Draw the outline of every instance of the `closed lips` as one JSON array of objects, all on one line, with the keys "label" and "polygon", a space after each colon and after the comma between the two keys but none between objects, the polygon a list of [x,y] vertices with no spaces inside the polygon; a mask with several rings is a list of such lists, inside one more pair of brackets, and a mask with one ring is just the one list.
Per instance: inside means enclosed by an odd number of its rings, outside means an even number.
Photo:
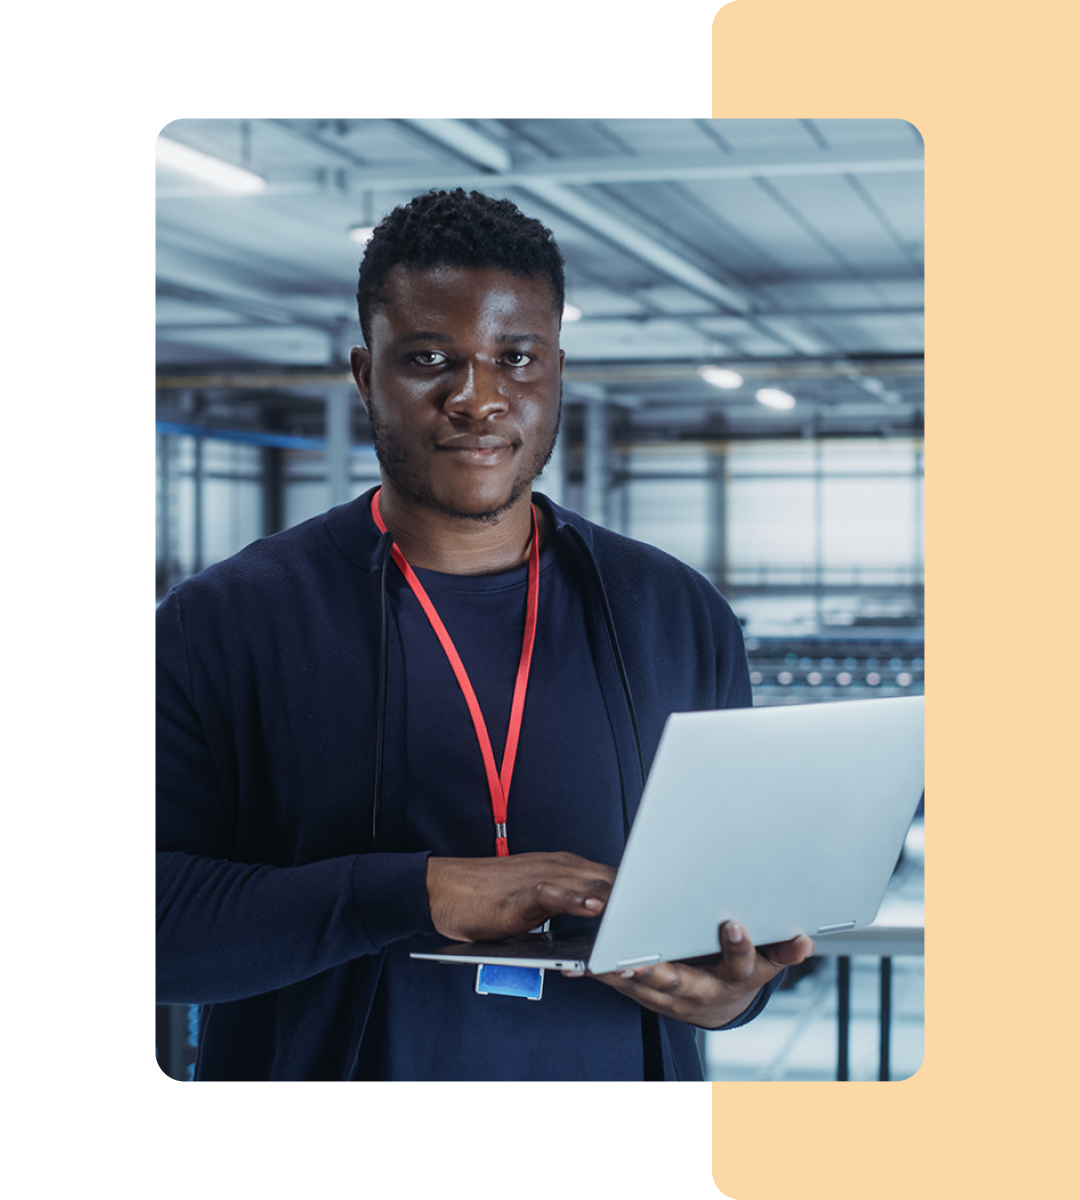
[{"label": "closed lips", "polygon": [[484,450],[493,450],[511,447],[511,442],[504,438],[491,435],[480,436],[470,435],[459,435],[437,443],[438,449],[467,451]]}]

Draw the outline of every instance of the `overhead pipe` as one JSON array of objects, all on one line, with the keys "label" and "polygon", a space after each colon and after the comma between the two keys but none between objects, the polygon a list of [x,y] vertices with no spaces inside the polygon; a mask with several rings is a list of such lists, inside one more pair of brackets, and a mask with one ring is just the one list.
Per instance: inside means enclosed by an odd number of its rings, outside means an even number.
[{"label": "overhead pipe", "polygon": [[[158,420],[154,425],[158,433],[175,436],[190,436],[200,439],[216,440],[267,447],[315,452],[325,454],[329,453],[327,439],[259,431],[231,429]],[[374,454],[374,447],[368,444],[350,444],[350,454]]]}]

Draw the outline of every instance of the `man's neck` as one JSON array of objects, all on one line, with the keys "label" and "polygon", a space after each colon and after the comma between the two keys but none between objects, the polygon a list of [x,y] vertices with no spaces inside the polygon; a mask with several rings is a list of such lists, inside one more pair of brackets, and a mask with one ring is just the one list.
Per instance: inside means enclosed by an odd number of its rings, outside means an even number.
[{"label": "man's neck", "polygon": [[[464,575],[488,575],[507,571],[526,563],[532,534],[531,492],[523,495],[510,508],[490,520],[474,520],[441,512],[398,492],[384,481],[379,507],[384,523],[410,565],[449,574]],[[544,513],[538,507],[537,516],[542,544],[545,521]]]}]

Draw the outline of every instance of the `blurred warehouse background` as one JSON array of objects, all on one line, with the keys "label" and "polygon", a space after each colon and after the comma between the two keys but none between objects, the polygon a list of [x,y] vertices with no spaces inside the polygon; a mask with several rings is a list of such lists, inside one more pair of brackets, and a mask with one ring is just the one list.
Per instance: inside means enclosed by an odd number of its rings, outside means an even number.
[{"label": "blurred warehouse background", "polygon": [[[567,261],[565,396],[561,444],[539,485],[552,498],[611,528],[665,548],[714,580],[744,622],[757,702],[768,704],[923,691],[923,146],[916,128],[902,121],[762,120],[178,120],[163,130],[157,149],[157,593],[247,544],[354,496],[378,480],[367,420],[348,369],[349,350],[360,338],[354,299],[359,258],[369,230],[389,209],[428,188],[462,186],[508,197],[552,229]],[[705,1050],[713,1078],[831,1078],[837,1069],[838,959],[826,959],[745,1030],[709,1038]],[[849,1076],[875,1078],[886,991],[884,961],[854,961]],[[922,959],[912,954],[891,974],[892,1078],[912,1074],[922,1060]],[[161,1009],[158,1054],[169,1072],[185,1078],[197,1013]],[[895,883],[897,902],[922,909],[921,826],[914,828]]]}]

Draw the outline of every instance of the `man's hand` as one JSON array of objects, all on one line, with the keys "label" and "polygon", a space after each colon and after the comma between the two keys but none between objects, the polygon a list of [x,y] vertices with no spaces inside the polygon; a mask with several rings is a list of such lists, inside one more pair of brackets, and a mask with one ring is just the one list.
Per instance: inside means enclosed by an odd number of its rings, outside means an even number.
[{"label": "man's hand", "polygon": [[432,921],[437,931],[447,938],[466,941],[495,940],[530,931],[553,916],[564,913],[580,916],[598,916],[603,912],[616,870],[569,853],[520,853],[500,858],[467,859],[429,857],[427,868],[427,885]]},{"label": "man's hand", "polygon": [[[783,968],[801,963],[813,953],[814,946],[811,938],[801,935],[790,940],[756,949],[740,925],[728,920],[720,928],[722,955],[688,962],[660,963],[597,976],[598,980],[629,996],[643,1006],[662,1015],[703,1027],[715,1029],[732,1021],[750,1006],[761,987]],[[576,972],[563,972],[568,975],[581,974]]]}]

